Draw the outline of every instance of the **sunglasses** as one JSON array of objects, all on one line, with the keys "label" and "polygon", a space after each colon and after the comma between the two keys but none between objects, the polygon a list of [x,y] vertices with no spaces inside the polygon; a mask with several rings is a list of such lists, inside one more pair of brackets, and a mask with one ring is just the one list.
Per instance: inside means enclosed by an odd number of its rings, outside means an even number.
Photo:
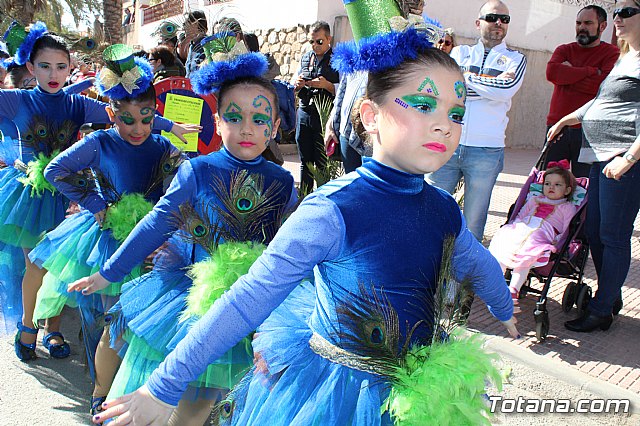
[{"label": "sunglasses", "polygon": [[442,44],[448,47],[452,45],[452,41],[448,40],[440,39],[438,43],[438,44]]},{"label": "sunglasses", "polygon": [[616,16],[618,16],[623,19],[626,19],[640,13],[640,9],[639,8],[629,7],[625,7],[623,8],[618,8],[613,11],[613,17],[615,20]]},{"label": "sunglasses", "polygon": [[320,46],[323,45],[324,41],[323,39],[314,40],[313,39],[309,40],[309,42],[312,46],[314,43]]},{"label": "sunglasses", "polygon": [[494,23],[500,20],[502,24],[509,24],[510,22],[510,16],[505,14],[487,14],[479,17],[478,19],[483,20],[489,23]]}]

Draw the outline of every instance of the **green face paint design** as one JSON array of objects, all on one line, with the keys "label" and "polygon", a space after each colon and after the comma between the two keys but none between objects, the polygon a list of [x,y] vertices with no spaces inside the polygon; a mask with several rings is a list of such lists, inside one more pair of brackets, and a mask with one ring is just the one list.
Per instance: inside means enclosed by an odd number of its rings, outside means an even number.
[{"label": "green face paint design", "polygon": [[264,136],[270,140],[273,128],[273,124],[272,115],[273,109],[269,100],[263,95],[260,95],[253,99],[252,105],[257,108],[263,108],[265,113],[258,113],[254,114],[253,119],[256,124],[262,125],[266,125],[267,127],[264,132]]},{"label": "green face paint design", "polygon": [[465,83],[462,81],[456,81],[454,84],[454,90],[458,99],[461,99],[466,98],[467,92]]},{"label": "green face paint design", "polygon": [[223,120],[228,123],[238,123],[242,121],[242,114],[241,116],[242,109],[238,105],[233,102],[232,101],[225,111],[222,116]]},{"label": "green face paint design", "polygon": [[461,107],[453,107],[449,112],[449,118],[455,123],[459,124],[463,124],[463,120],[465,113],[465,108]]},{"label": "green face paint design", "polygon": [[[430,96],[418,94],[419,95],[408,95],[396,100],[397,103],[404,107],[404,104],[424,114],[429,114],[435,111],[437,107],[437,100]],[[463,119],[465,112],[465,108],[457,106],[450,109],[448,116],[451,121],[458,124],[463,124]]]},{"label": "green face paint design", "polygon": [[122,123],[124,123],[126,125],[132,125],[136,122],[135,121],[132,115],[127,110],[120,115],[118,117]]},{"label": "green face paint design", "polygon": [[144,116],[150,115],[149,116],[142,119],[142,123],[145,124],[151,124],[153,121],[155,117],[155,108],[149,107],[145,107],[140,109],[140,114]]},{"label": "green face paint design", "polygon": [[437,100],[431,96],[423,95],[408,95],[401,98],[408,106],[422,113],[428,114],[436,110],[437,104]]},{"label": "green face paint design", "polygon": [[439,92],[436,86],[434,81],[430,78],[426,77],[420,85],[417,90],[418,92],[422,92],[426,87],[426,92],[435,96],[439,96]]}]

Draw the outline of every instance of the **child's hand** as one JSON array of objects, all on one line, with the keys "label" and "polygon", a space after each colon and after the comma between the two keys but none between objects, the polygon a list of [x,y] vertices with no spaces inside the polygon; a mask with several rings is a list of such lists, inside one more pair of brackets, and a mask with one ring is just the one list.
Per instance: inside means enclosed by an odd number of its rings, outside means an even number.
[{"label": "child's hand", "polygon": [[67,291],[69,292],[76,291],[81,291],[85,295],[91,294],[99,290],[106,288],[111,283],[104,278],[98,271],[92,275],[81,279],[69,284]]},{"label": "child's hand", "polygon": [[512,338],[516,339],[520,339],[522,337],[521,336],[516,327],[517,320],[513,315],[512,318],[506,321],[502,321],[503,324],[506,328]]},{"label": "child's hand", "polygon": [[122,425],[148,425],[155,426],[166,425],[175,407],[161,401],[150,393],[146,385],[144,385],[136,391],[107,402],[103,404],[104,411],[93,417],[92,421],[97,424],[101,424],[109,419],[118,418],[108,424],[115,426]]},{"label": "child's hand", "polygon": [[184,138],[184,134],[192,133],[196,132],[198,133],[202,131],[202,126],[194,124],[186,124],[174,123],[173,128],[172,126],[171,132],[177,137],[184,143],[187,144],[187,140]]},{"label": "child's hand", "polygon": [[94,217],[100,228],[102,228],[103,223],[105,218],[106,210],[104,209],[94,214]]}]

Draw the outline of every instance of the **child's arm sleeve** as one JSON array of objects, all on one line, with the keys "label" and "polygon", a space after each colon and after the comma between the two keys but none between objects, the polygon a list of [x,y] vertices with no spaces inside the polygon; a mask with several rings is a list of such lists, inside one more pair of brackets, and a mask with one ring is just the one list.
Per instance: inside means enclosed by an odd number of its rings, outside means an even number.
[{"label": "child's arm sleeve", "polygon": [[85,208],[94,214],[99,212],[107,207],[105,200],[101,197],[96,190],[87,191],[86,187],[79,186],[60,179],[71,175],[88,167],[95,167],[99,165],[101,149],[99,139],[93,133],[73,145],[53,159],[45,169],[44,175],[47,180],[63,194],[71,200],[79,203]]},{"label": "child's arm sleeve", "polygon": [[[84,96],[77,96],[84,102],[85,112],[84,123],[111,123],[110,117],[108,115],[105,108],[110,105]],[[170,132],[173,126],[173,121],[166,119],[163,117],[156,113],[152,128],[154,130],[160,130]]]},{"label": "child's arm sleeve", "polygon": [[454,277],[457,282],[470,280],[474,291],[486,304],[492,315],[501,321],[509,320],[513,315],[513,303],[501,269],[497,261],[486,248],[482,246],[466,227],[466,223],[463,216],[461,230],[455,241],[453,260]]},{"label": "child's arm sleeve", "polygon": [[304,278],[308,277],[314,266],[324,261],[334,258],[340,253],[344,238],[344,223],[341,215],[334,203],[322,196],[311,196],[303,202],[299,208],[285,223],[264,253],[253,265],[247,274],[239,278],[234,285],[217,300],[205,316],[196,323],[189,333],[151,376],[147,385],[152,394],[168,404],[176,405],[188,384],[204,371],[206,367],[263,322],[270,314]]}]

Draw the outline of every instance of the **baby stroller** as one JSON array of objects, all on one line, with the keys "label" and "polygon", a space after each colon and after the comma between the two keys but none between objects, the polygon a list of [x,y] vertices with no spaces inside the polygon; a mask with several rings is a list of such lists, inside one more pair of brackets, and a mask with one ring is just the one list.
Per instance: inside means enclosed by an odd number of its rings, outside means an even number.
[{"label": "baby stroller", "polygon": [[[550,322],[546,305],[548,292],[553,278],[567,278],[573,280],[566,287],[562,300],[562,307],[565,312],[569,312],[575,304],[580,315],[587,308],[592,294],[591,288],[583,282],[584,272],[589,252],[588,242],[584,234],[584,226],[586,215],[588,178],[577,178],[576,190],[572,196],[572,202],[578,207],[567,230],[558,236],[554,245],[557,251],[551,255],[547,265],[532,268],[519,294],[520,299],[528,293],[539,295],[534,314],[536,325],[536,336],[539,342],[545,340],[548,334]],[[541,193],[544,173],[542,168],[546,161],[547,144],[545,144],[536,165],[531,171],[527,180],[521,190],[517,200],[510,208],[506,224],[514,220],[530,194]],[[533,279],[537,279],[542,285],[541,289],[532,286]],[[506,270],[505,279],[510,280],[511,270]]]}]

